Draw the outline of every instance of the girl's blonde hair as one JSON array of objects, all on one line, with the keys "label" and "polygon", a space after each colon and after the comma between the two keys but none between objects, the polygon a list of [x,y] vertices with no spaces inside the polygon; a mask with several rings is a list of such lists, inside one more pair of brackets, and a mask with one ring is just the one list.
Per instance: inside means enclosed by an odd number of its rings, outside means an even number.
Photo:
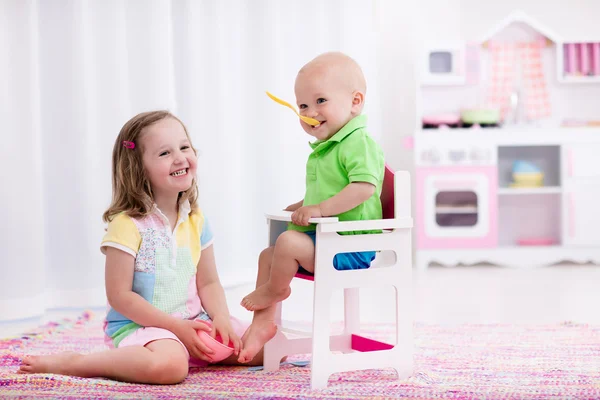
[{"label": "girl's blonde hair", "polygon": [[[169,112],[161,110],[141,113],[133,117],[122,127],[113,147],[112,160],[112,200],[110,206],[103,214],[103,222],[110,222],[115,215],[124,211],[128,216],[136,218],[148,215],[153,210],[154,202],[151,186],[143,166],[142,155],[143,150],[140,141],[144,129],[163,119],[171,118],[181,123],[192,148],[196,154],[195,149],[191,143],[191,139],[185,126],[179,119]],[[186,191],[179,194],[179,202],[188,200],[193,210],[197,207],[196,202],[198,195],[196,179],[194,176],[191,187]],[[134,144],[134,148],[125,147],[124,142],[130,142]]]}]

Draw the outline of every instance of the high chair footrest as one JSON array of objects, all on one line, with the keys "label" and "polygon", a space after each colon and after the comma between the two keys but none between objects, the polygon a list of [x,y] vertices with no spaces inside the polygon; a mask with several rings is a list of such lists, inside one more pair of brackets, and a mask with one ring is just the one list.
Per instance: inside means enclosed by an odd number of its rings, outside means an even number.
[{"label": "high chair footrest", "polygon": [[356,351],[365,352],[375,351],[386,350],[392,349],[394,346],[387,343],[368,338],[359,335],[351,334],[351,348]]},{"label": "high chair footrest", "polygon": [[312,337],[312,331],[310,330],[306,330],[296,329],[289,327],[278,326],[278,328],[281,332],[282,333],[287,335],[288,334],[294,335],[300,337]]}]

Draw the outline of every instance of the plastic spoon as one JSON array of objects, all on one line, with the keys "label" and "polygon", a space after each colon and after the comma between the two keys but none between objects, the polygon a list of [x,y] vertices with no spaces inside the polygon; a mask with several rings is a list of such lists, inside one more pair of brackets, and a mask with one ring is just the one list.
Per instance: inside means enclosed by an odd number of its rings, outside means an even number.
[{"label": "plastic spoon", "polygon": [[310,125],[315,126],[319,125],[320,123],[318,120],[308,117],[300,115],[292,105],[285,101],[275,96],[267,91],[266,94],[273,100],[278,103],[291,109],[297,114],[299,118],[305,122]]}]

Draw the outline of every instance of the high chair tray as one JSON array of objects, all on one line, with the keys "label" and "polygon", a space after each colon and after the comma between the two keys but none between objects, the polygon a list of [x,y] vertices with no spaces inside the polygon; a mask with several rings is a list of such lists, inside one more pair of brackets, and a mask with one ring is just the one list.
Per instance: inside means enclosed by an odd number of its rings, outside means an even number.
[{"label": "high chair tray", "polygon": [[[264,215],[269,219],[273,220],[291,222],[291,218],[292,212],[290,211],[275,211],[277,212],[267,213]],[[308,223],[334,223],[339,222],[338,217],[322,217],[318,218],[310,218]]]}]

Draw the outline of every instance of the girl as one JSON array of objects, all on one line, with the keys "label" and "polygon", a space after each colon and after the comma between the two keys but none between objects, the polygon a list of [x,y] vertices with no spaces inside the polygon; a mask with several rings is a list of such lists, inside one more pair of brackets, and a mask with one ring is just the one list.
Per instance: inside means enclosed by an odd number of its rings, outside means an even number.
[{"label": "girl", "polygon": [[[165,110],[138,114],[123,126],[113,148],[112,203],[102,217],[108,224],[107,232],[102,241],[101,250],[106,256],[106,290],[109,307],[104,326],[106,342],[114,349],[87,355],[68,353],[46,356],[30,356],[23,359],[18,373],[52,373],[84,377],[105,377],[128,382],[163,384],[175,384],[186,379],[189,366],[206,366],[213,351],[200,340],[197,331],[208,331],[213,338],[219,333],[224,343],[233,342],[234,354],[220,363],[236,365],[242,343],[239,336],[243,331],[241,324],[230,316],[216,269],[212,243],[213,236],[206,218],[197,206],[197,188],[195,179],[197,164],[196,152],[183,122]],[[262,354],[254,359],[255,364],[262,365]]]}]

